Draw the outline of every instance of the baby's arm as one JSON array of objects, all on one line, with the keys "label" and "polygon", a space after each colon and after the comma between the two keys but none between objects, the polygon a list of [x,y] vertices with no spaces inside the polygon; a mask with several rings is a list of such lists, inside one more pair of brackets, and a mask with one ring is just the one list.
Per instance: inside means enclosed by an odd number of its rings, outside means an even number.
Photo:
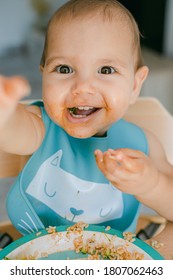
[{"label": "baby's arm", "polygon": [[163,216],[167,219],[173,221],[173,166],[169,164],[166,158],[165,154],[161,145],[158,141],[154,136],[147,132],[147,136],[149,143],[150,150],[149,152],[149,156],[146,156],[143,152],[127,149],[109,150],[104,153],[98,150],[95,153],[98,166],[110,182],[123,192],[128,193],[134,195],[137,199]]},{"label": "baby's arm", "polygon": [[20,77],[15,77],[7,78],[0,75],[0,149],[6,152],[18,154],[30,154],[34,152],[39,146],[43,138],[44,134],[44,126],[42,120],[39,116],[38,112],[39,108],[32,106],[31,108],[19,103],[18,101],[25,96],[30,92],[30,88],[28,82],[24,78]]}]

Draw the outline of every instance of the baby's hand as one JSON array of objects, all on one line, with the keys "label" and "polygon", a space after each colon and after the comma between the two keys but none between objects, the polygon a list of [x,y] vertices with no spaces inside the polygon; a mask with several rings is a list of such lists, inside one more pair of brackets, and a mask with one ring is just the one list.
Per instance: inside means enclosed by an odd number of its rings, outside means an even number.
[{"label": "baby's hand", "polygon": [[10,116],[14,111],[16,107],[19,100],[30,93],[30,87],[28,83],[24,78],[17,76],[9,77],[9,78],[2,76],[0,76],[0,117],[1,115],[0,122],[0,126],[4,125]]},{"label": "baby's hand", "polygon": [[123,192],[137,196],[142,196],[149,192],[151,189],[157,185],[158,177],[159,172],[154,165],[149,157],[148,157],[143,153],[139,151],[128,149],[122,149],[114,150],[110,149],[103,153],[99,150],[96,150],[95,153],[96,161],[99,168],[108,180],[120,190]]},{"label": "baby's hand", "polygon": [[15,103],[19,101],[22,98],[26,96],[30,93],[30,87],[27,81],[27,80],[22,77],[18,76],[8,77],[0,76],[0,104],[4,103],[4,105],[9,103]]}]

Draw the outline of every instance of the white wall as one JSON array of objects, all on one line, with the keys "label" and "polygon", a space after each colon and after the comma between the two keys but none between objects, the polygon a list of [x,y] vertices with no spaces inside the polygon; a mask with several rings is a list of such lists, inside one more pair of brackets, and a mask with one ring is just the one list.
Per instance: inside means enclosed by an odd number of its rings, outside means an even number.
[{"label": "white wall", "polygon": [[16,47],[20,46],[24,41],[27,35],[28,30],[30,27],[33,21],[34,17],[34,13],[31,8],[30,3],[30,1],[26,0],[0,0],[0,54],[6,52],[9,48]]},{"label": "white wall", "polygon": [[[36,13],[33,11],[32,6],[30,0],[0,0],[0,55],[1,55],[8,51],[10,48],[17,47],[21,46],[27,39],[28,34],[30,31],[36,18]],[[54,13],[52,12],[64,3],[68,1],[66,0],[46,0],[52,7],[49,13]]]}]

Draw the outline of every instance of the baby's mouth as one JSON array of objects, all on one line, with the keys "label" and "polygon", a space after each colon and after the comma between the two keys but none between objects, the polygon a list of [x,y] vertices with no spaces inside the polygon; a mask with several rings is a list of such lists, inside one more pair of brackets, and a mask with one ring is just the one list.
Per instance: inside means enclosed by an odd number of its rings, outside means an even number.
[{"label": "baby's mouth", "polygon": [[78,106],[80,107],[76,107],[68,108],[68,109],[72,117],[77,118],[85,118],[94,113],[101,108],[90,107],[88,106]]}]

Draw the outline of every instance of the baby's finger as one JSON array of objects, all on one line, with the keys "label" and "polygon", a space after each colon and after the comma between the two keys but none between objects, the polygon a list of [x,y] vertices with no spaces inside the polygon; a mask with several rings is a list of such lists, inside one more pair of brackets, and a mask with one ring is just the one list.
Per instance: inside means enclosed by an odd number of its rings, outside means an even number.
[{"label": "baby's finger", "polygon": [[131,158],[142,158],[147,156],[142,152],[138,150],[136,150],[125,148],[121,148],[123,149],[112,150],[114,149],[108,149],[108,150],[112,155],[116,155],[118,159],[119,157],[120,159],[124,156],[122,155],[125,155]]},{"label": "baby's finger", "polygon": [[95,153],[96,161],[99,168],[106,177],[110,180],[110,179],[112,176],[115,170],[116,166],[116,164],[114,160],[110,160],[108,155],[110,154],[107,152],[102,153],[101,151],[97,150]]},{"label": "baby's finger", "polygon": [[27,80],[22,77],[18,76],[9,77],[9,78],[1,76],[0,78],[0,82],[1,86],[0,91],[8,98],[15,100],[19,100],[25,96],[29,95],[30,91],[30,87],[28,82],[27,81]]},{"label": "baby's finger", "polygon": [[96,153],[96,158],[97,164],[99,168],[108,180],[118,187],[120,185],[121,185],[124,180],[128,180],[126,179],[129,178],[129,172],[124,169],[115,162],[115,160],[110,159],[109,156],[109,152],[105,152],[100,154],[100,152],[99,151],[97,155]]},{"label": "baby's finger", "polygon": [[135,154],[133,154],[133,157],[130,157],[123,153],[113,154],[111,152],[109,158],[115,161],[121,168],[131,172],[134,173],[138,173],[143,169],[144,165],[144,157],[135,157]]},{"label": "baby's finger", "polygon": [[103,154],[100,150],[96,149],[98,150],[95,150],[94,154],[96,159],[96,161],[98,165],[102,165],[103,163]]},{"label": "baby's finger", "polygon": [[105,168],[109,170],[109,172],[113,172],[115,169],[116,168],[120,166],[121,164],[119,158],[118,160],[115,156],[111,156],[113,155],[108,151],[107,151],[103,153],[103,161]]},{"label": "baby's finger", "polygon": [[107,175],[107,169],[105,163],[105,153],[101,152],[100,150],[96,150],[95,152],[95,156],[97,164],[99,168],[103,173],[106,177]]},{"label": "baby's finger", "polygon": [[131,182],[136,182],[136,176],[138,176],[138,174],[130,171],[122,165],[121,165],[119,161],[117,162],[113,159],[109,158],[110,154],[110,152],[108,151],[103,153],[100,151],[99,151],[94,154],[96,154],[96,158],[97,164],[99,168],[108,180],[120,190],[128,193]]}]

